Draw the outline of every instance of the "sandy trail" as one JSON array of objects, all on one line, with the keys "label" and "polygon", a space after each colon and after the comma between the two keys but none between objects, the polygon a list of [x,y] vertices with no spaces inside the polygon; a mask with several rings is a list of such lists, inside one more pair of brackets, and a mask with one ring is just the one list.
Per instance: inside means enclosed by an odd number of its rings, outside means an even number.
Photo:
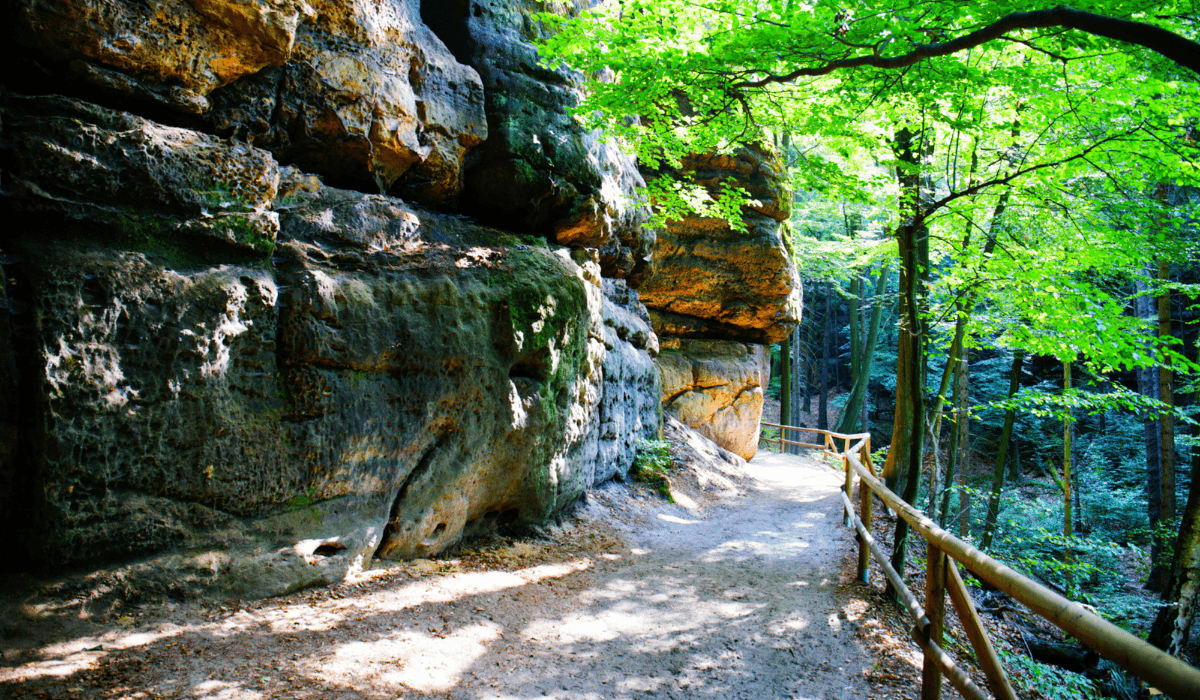
[{"label": "sandy trail", "polygon": [[426,562],[376,572],[356,584],[253,603],[236,609],[188,604],[150,606],[103,620],[26,619],[15,633],[9,620],[0,643],[0,697],[179,697],[212,699],[441,697],[469,699],[744,698],[862,699],[883,696],[867,682],[876,659],[855,634],[867,604],[837,591],[853,538],[840,524],[839,474],[808,459],[763,453],[751,463],[747,493],[708,509],[703,517],[617,484],[593,493],[575,521],[551,532],[549,542],[518,542],[464,552],[459,560]]}]

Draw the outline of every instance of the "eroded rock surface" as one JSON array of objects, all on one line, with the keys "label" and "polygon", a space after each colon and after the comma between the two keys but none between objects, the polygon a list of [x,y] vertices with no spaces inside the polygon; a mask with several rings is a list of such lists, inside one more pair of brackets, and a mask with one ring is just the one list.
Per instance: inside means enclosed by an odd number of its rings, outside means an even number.
[{"label": "eroded rock surface", "polygon": [[781,224],[790,213],[790,194],[784,186],[785,176],[776,156],[764,150],[747,148],[732,156],[693,156],[685,164],[683,175],[714,190],[720,181],[728,179],[745,188],[758,204],[743,209],[746,231],[733,230],[724,220],[693,216],[670,222],[658,233],[654,251],[654,271],[639,289],[642,300],[651,311],[657,333],[665,337],[726,339],[768,345],[781,341],[799,321],[801,287],[783,242]]},{"label": "eroded rock surface", "polygon": [[1,93],[0,98],[5,137],[10,145],[0,157],[5,173],[5,188],[17,212],[54,214],[86,225],[94,234],[97,227],[146,245],[170,245],[182,238],[202,237],[261,254],[272,250],[279,229],[278,216],[272,209],[279,182],[279,168],[269,153],[245,144],[229,142],[190,130],[164,126],[133,115],[58,96],[30,97]]},{"label": "eroded rock surface", "polygon": [[403,0],[374,0],[352,3],[311,0],[312,19],[298,29],[294,48],[286,64],[260,71],[212,94],[212,120],[219,134],[235,136],[272,151],[282,161],[328,177],[330,182],[367,191],[389,192],[429,205],[451,202],[462,192],[466,154],[487,139],[483,87],[475,70],[459,62],[421,20],[417,3]]},{"label": "eroded rock surface", "polygon": [[274,65],[283,65],[290,57],[298,26],[313,13],[307,2],[290,0],[169,0],[147,3],[130,0],[18,0],[15,4],[15,38],[25,49],[34,51],[42,61],[43,70],[60,70],[60,78],[71,76],[102,89],[130,97],[156,101],[186,112],[201,112],[208,106],[205,96],[215,88]]},{"label": "eroded rock surface", "polygon": [[[658,377],[650,356],[658,347],[644,310],[624,282],[602,279],[596,254],[517,237],[455,217],[416,209],[395,198],[326,187],[315,176],[277,165],[267,152],[65,99],[6,97],[5,134],[20,144],[3,163],[4,191],[23,195],[10,203],[27,216],[5,237],[2,262],[13,323],[0,329],[0,386],[14,385],[20,406],[1,406],[0,429],[15,419],[17,451],[0,462],[5,524],[38,563],[63,565],[152,556],[127,574],[177,595],[199,590],[260,597],[337,579],[369,557],[404,558],[434,554],[468,534],[506,524],[546,522],[598,481],[628,471],[637,439],[658,434]],[[280,230],[271,256],[179,232],[177,218],[203,216],[188,184],[207,174],[224,153],[241,154],[271,186],[253,193]],[[113,166],[64,201],[68,189],[48,190],[55,171],[38,172],[57,144],[85,144],[63,162]],[[140,220],[139,235],[108,227],[110,215]]]},{"label": "eroded rock surface", "polygon": [[666,342],[656,362],[661,375],[664,408],[668,413],[725,449],[747,460],[754,456],[758,445],[764,386],[761,379],[769,372],[769,354],[764,346],[725,341],[683,339]]},{"label": "eroded rock surface", "polygon": [[180,120],[205,124],[220,136],[233,136],[272,152],[282,162],[296,164],[346,186],[371,191],[390,191],[433,205],[455,199],[463,187],[463,164],[468,152],[487,138],[482,86],[475,70],[458,62],[420,18],[417,3],[406,0],[367,0],[351,3],[322,0],[175,0],[148,4],[131,0],[23,0],[17,3],[15,37],[23,49],[20,65],[7,67],[11,81],[40,92],[48,78],[69,89],[82,85],[111,96],[114,102],[143,101],[199,118]]},{"label": "eroded rock surface", "polygon": [[770,151],[745,147],[733,155],[692,156],[675,176],[688,178],[715,193],[724,180],[744,188],[755,201],[742,210],[746,230],[736,230],[723,220],[693,216],[670,222],[658,233],[654,255],[654,271],[639,289],[664,350],[657,361],[662,376],[664,410],[727,449],[749,460],[756,452],[761,419],[762,393],[769,377],[768,346],[783,339],[799,321],[802,288],[784,243],[781,223],[790,215],[790,197],[781,163]]},{"label": "eroded rock surface", "polygon": [[421,3],[422,16],[461,61],[477,69],[484,84],[489,135],[467,175],[462,208],[489,223],[536,232],[564,245],[595,248],[600,251],[601,270],[606,277],[628,278],[636,287],[647,272],[654,232],[642,226],[643,214],[634,203],[635,189],[644,183],[632,158],[621,153],[615,146],[585,131],[568,112],[578,101],[582,82],[576,74],[542,65],[531,40],[541,30],[530,13],[553,10],[544,3],[524,0],[426,0]]}]

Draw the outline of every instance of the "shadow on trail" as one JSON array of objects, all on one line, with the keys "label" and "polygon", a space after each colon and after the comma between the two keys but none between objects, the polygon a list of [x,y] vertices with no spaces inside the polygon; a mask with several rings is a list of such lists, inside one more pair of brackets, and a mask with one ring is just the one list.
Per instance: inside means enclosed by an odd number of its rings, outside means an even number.
[{"label": "shadow on trail", "polygon": [[[417,578],[394,572],[354,587],[296,594],[207,620],[166,621],[47,646],[31,665],[0,667],[0,696],[19,698],[98,698],[177,697],[223,700],[271,698],[388,698],[425,696],[475,698],[851,698],[863,689],[852,682],[871,661],[854,641],[850,628],[859,612],[834,599],[841,556],[805,563],[812,552],[845,544],[828,542],[838,514],[836,486],[805,500],[795,493],[751,494],[747,504],[700,521],[675,512],[657,512],[645,532],[631,534],[633,547],[584,559],[565,559],[511,571],[478,571]],[[796,509],[800,500],[813,508]]]}]

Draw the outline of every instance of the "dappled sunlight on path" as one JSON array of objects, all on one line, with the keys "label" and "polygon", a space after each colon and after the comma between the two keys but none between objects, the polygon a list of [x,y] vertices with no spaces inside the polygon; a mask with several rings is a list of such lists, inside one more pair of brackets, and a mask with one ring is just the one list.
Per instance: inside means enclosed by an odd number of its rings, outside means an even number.
[{"label": "dappled sunlight on path", "polygon": [[15,697],[178,697],[210,699],[447,697],[469,699],[746,698],[880,698],[865,677],[875,661],[852,632],[863,611],[837,592],[845,557],[852,553],[849,534],[840,527],[839,475],[830,468],[796,458],[767,455],[752,462],[749,493],[702,514],[612,486],[591,495],[578,523],[551,533],[554,542],[518,542],[492,548],[497,554],[466,552],[455,562],[428,562],[371,572],[359,583],[249,604],[237,611],[183,605],[172,613],[162,609],[72,638],[45,639],[19,651],[7,650],[0,668],[0,695]]}]

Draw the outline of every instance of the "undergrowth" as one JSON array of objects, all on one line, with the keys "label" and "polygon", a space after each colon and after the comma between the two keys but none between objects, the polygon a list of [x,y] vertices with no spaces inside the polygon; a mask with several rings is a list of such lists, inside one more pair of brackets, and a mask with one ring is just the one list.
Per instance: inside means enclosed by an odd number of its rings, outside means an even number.
[{"label": "undergrowth", "polygon": [[668,501],[675,502],[670,490],[670,481],[668,473],[674,462],[670,452],[670,444],[661,440],[643,440],[637,442],[637,452],[631,474],[634,481],[647,484]]}]

